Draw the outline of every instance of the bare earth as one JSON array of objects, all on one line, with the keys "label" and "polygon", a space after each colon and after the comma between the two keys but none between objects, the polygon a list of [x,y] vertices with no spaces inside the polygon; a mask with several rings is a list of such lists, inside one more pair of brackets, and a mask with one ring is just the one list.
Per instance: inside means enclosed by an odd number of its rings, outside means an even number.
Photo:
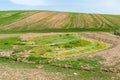
[{"label": "bare earth", "polygon": [[54,33],[50,32],[52,33],[44,33],[40,34],[36,33],[28,33],[20,35],[20,38],[24,40],[34,38],[38,37],[49,36],[63,34],[61,33]]},{"label": "bare earth", "polygon": [[14,28],[17,27],[15,28],[27,26],[35,23],[47,17],[48,17],[54,13],[56,12],[40,12],[38,13],[37,13],[26,18],[12,23],[8,25],[4,26],[3,27],[7,29],[13,28],[14,25]]},{"label": "bare earth", "polygon": [[120,62],[120,37],[119,36],[111,35],[113,34],[98,32],[100,33],[82,33],[82,34],[84,37],[93,39],[105,42],[112,44],[112,45],[113,46],[108,49],[104,50],[89,54],[87,54],[87,57],[89,55],[89,57],[100,56],[106,59],[105,61],[101,62],[101,64],[108,65],[109,66],[110,65],[114,65],[119,62]]},{"label": "bare earth", "polygon": [[38,68],[34,69],[20,68],[11,67],[6,65],[2,66],[4,65],[0,65],[0,80],[62,80],[66,77],[68,76],[64,74],[59,72],[49,72],[42,69],[36,69]]}]

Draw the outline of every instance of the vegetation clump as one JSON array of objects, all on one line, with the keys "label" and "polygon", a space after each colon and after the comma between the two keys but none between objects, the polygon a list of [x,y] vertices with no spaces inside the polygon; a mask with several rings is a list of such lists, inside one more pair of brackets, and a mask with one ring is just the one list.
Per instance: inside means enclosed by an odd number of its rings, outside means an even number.
[{"label": "vegetation clump", "polygon": [[[99,42],[100,41],[91,40],[83,38],[78,34],[61,34],[59,35],[47,36],[31,38],[31,39],[22,40],[21,38],[17,37],[13,37],[0,39],[0,47],[4,47],[0,50],[3,51],[8,50],[13,51],[9,58],[12,60],[19,62],[22,62],[36,64],[42,64],[60,67],[73,69],[84,70],[90,70],[94,71],[96,70],[100,70],[101,66],[98,61],[97,59],[93,59],[83,58],[79,58],[75,60],[71,59],[73,57],[79,56],[79,55],[87,53],[93,52],[104,49],[109,46],[107,43]],[[70,60],[66,60],[69,56]],[[36,44],[30,44],[31,42]],[[6,49],[6,46],[10,46],[8,47]]]},{"label": "vegetation clump", "polygon": [[114,30],[114,34],[120,36],[120,30],[116,30],[115,32]]}]

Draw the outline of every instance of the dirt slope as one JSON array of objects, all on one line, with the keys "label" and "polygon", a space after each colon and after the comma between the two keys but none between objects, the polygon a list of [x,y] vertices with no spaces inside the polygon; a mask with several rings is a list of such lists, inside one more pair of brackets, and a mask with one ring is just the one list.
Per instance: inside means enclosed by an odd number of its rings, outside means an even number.
[{"label": "dirt slope", "polygon": [[89,57],[100,56],[102,56],[105,60],[106,61],[102,61],[101,64],[108,65],[114,65],[119,62],[120,62],[120,37],[118,36],[113,35],[108,33],[83,33],[83,35],[84,37],[94,39],[105,42],[112,44],[112,45],[113,46],[108,49],[104,50],[89,54],[87,54],[87,57],[89,55]]},{"label": "dirt slope", "polygon": [[50,16],[50,15],[54,13],[55,12],[49,12],[51,13],[47,12],[41,12],[37,13],[24,19],[14,22],[8,25],[4,26],[5,29],[18,28],[24,27],[35,23],[45,18]]},{"label": "dirt slope", "polygon": [[42,69],[37,69],[36,67],[36,69],[22,68],[11,67],[6,65],[0,65],[0,80],[62,80],[66,77],[68,76],[59,72],[49,72]]},{"label": "dirt slope", "polygon": [[[0,30],[4,30],[19,31],[31,30],[32,31],[36,30],[49,29],[66,29],[73,28],[77,29],[79,28],[83,28],[90,29],[88,28],[101,29],[106,29],[111,30],[120,28],[120,24],[119,22],[120,20],[119,15],[109,15],[93,14],[89,14],[73,13],[62,12],[46,11],[39,11],[33,12],[35,11],[29,11],[27,12],[28,16],[26,16],[26,14],[23,10],[21,13],[21,11],[15,12],[14,13],[9,11],[7,12],[1,13],[0,20],[1,22],[0,23],[1,27],[0,25]],[[25,14],[25,18],[24,15],[20,16],[22,15],[20,14],[24,14],[25,13]],[[32,13],[35,13],[31,15],[28,15]],[[21,18],[19,17],[23,17]]]}]

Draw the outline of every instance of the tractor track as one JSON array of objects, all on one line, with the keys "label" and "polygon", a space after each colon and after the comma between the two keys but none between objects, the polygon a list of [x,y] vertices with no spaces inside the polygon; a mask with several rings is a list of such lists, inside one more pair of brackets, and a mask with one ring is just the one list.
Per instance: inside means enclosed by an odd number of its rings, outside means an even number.
[{"label": "tractor track", "polygon": [[101,63],[101,64],[109,66],[111,65],[115,65],[115,64],[120,62],[120,37],[119,36],[111,35],[113,34],[98,32],[100,33],[82,33],[82,37],[83,36],[87,38],[93,39],[104,42],[109,43],[112,45],[112,46],[106,49],[100,51],[89,53],[91,54],[84,54],[84,56],[95,57],[96,56],[100,56],[104,58],[106,60],[99,63]]}]

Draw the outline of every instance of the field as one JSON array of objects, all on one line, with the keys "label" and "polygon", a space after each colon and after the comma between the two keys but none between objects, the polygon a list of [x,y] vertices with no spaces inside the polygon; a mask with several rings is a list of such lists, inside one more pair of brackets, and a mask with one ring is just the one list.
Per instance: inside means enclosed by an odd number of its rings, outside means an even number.
[{"label": "field", "polygon": [[[0,34],[1,35],[0,44],[0,56],[1,54],[0,62],[1,68],[0,72],[2,75],[0,76],[2,80],[10,79],[10,80],[14,79],[15,80],[26,80],[24,79],[33,80],[50,80],[48,79],[55,80],[79,80],[80,77],[81,79],[82,80],[94,80],[92,79],[99,80],[119,80],[120,76],[119,75],[119,62],[118,60],[120,56],[116,52],[116,55],[114,51],[110,51],[114,49],[118,51],[119,41],[118,42],[116,41],[120,39],[116,36],[111,35],[113,34],[98,32],[100,33],[91,32],[93,33],[87,32],[84,32],[80,33],[34,33],[14,34]],[[9,76],[14,75],[14,78]],[[114,37],[114,41],[113,39],[111,40],[112,37]],[[17,74],[13,73],[17,71]],[[30,73],[33,72],[32,74]]]},{"label": "field", "polygon": [[119,30],[120,28],[120,22],[119,24],[120,16],[118,15],[96,14],[76,13],[48,11],[39,11],[35,10],[37,11],[0,11],[0,80],[120,80],[120,53],[119,55],[120,49],[120,37],[116,35],[113,34],[115,30]]},{"label": "field", "polygon": [[120,22],[119,24],[120,16],[118,15],[112,15],[94,14],[76,13],[59,12],[49,11],[0,11],[0,28],[1,32],[0,33],[4,33],[4,32],[8,33],[12,33],[14,32],[18,33],[23,32],[68,32],[91,31],[99,31],[110,32],[120,28]]}]

